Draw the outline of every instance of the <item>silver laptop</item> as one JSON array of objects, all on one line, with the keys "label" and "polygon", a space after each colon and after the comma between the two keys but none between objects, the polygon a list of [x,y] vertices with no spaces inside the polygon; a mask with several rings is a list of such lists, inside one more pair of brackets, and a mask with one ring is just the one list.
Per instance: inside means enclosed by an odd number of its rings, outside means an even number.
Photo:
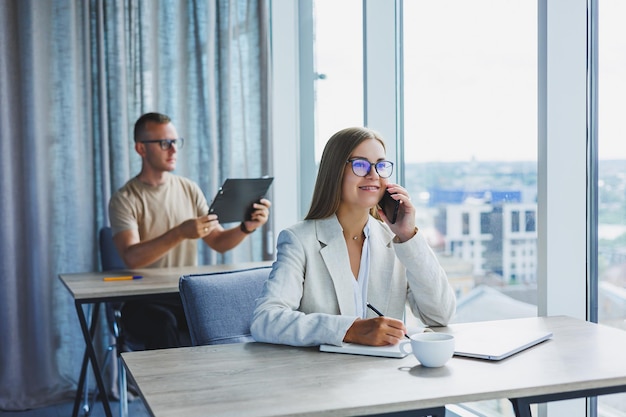
[{"label": "silver laptop", "polygon": [[492,325],[496,322],[485,322],[485,326],[481,327],[474,323],[466,329],[462,324],[455,326],[455,355],[458,356],[475,358],[498,361],[504,359],[524,350],[541,343],[549,339],[553,336],[552,332],[545,330],[517,328],[503,328]]}]

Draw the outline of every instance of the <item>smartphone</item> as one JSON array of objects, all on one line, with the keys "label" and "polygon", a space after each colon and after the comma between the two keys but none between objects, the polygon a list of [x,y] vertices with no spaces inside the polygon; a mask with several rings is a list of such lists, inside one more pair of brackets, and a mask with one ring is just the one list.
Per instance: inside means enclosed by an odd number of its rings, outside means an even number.
[{"label": "smartphone", "polygon": [[383,211],[388,219],[389,219],[390,223],[395,224],[397,217],[400,202],[393,199],[391,195],[387,189],[382,198],[378,203],[380,207]]}]

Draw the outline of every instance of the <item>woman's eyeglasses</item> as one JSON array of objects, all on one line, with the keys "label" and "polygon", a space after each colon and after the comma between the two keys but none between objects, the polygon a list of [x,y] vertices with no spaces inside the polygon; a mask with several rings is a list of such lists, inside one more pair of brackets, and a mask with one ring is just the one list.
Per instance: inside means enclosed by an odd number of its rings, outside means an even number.
[{"label": "woman's eyeglasses", "polygon": [[370,172],[373,165],[380,178],[387,178],[391,176],[393,171],[393,162],[384,160],[372,163],[365,159],[361,158],[354,158],[349,160],[345,163],[351,163],[352,170],[354,174],[360,177],[366,177]]},{"label": "woman's eyeglasses", "polygon": [[180,138],[176,139],[162,139],[152,140],[138,141],[141,143],[159,143],[160,146],[162,150],[169,150],[173,145],[177,147],[177,149],[179,149],[183,148],[184,142],[184,138]]}]

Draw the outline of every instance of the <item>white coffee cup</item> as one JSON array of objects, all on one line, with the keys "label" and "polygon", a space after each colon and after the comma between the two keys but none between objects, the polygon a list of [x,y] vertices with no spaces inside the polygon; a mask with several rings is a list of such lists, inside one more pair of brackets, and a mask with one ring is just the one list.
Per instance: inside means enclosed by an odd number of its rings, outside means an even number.
[{"label": "white coffee cup", "polygon": [[[439,367],[444,366],[453,355],[455,348],[455,340],[453,335],[444,333],[431,332],[415,333],[409,337],[411,341],[401,342],[400,349],[405,354],[412,352],[421,365],[427,367]],[[411,351],[407,350],[409,345],[411,346]]]}]

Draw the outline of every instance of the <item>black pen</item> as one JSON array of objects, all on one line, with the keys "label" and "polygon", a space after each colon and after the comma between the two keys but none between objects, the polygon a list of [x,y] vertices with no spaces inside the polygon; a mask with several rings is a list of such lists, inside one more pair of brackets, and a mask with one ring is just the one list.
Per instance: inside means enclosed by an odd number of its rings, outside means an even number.
[{"label": "black pen", "polygon": [[[378,316],[383,317],[385,316],[377,309],[372,305],[369,303],[367,303],[367,307],[369,308],[377,314]],[[409,339],[411,338],[406,334],[404,334],[405,337]]]}]

